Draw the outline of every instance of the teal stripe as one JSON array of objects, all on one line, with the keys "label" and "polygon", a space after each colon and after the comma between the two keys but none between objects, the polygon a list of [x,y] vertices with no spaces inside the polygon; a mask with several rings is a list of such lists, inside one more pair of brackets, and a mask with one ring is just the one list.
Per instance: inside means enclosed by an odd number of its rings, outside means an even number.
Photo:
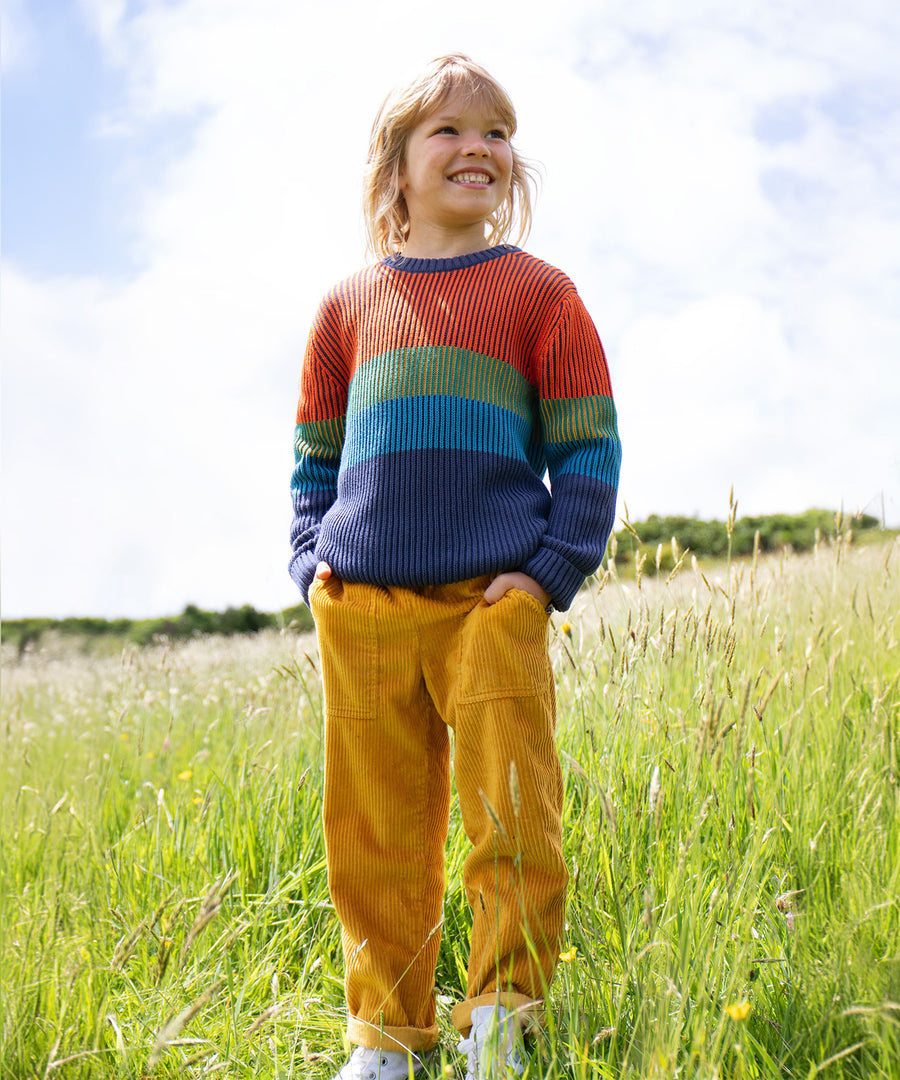
[{"label": "teal stripe", "polygon": [[473,451],[531,462],[531,425],[527,418],[508,413],[491,404],[448,397],[425,397],[380,402],[348,419],[346,444],[340,467],[346,469],[375,457],[407,451],[438,448]]},{"label": "teal stripe", "polygon": [[307,457],[296,464],[292,474],[291,489],[294,493],[318,491],[335,490],[337,482],[338,468],[335,463]]},{"label": "teal stripe", "polygon": [[621,444],[617,438],[599,438],[588,444],[581,442],[556,443],[545,445],[545,450],[551,482],[557,477],[565,475],[578,475],[591,477],[602,481],[615,488],[618,482],[621,460]]}]

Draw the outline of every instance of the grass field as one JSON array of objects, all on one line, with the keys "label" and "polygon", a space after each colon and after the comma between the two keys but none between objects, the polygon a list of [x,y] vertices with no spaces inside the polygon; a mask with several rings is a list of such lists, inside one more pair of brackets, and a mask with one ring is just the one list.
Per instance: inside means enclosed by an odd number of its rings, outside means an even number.
[{"label": "grass field", "polygon": [[[566,852],[573,874],[566,945],[530,1077],[900,1078],[900,544],[897,540],[856,549],[839,540],[810,554],[680,571],[675,576],[596,583],[566,617],[554,616],[552,647],[559,685],[559,740],[566,777]],[[321,697],[313,639],[269,630],[253,638],[208,640],[91,656],[45,647],[21,660],[4,652],[0,842],[0,984],[2,988],[1,1078],[144,1077],[329,1078],[344,1055],[339,940],[326,889],[321,831]],[[455,811],[448,846],[448,890],[437,980],[445,1050],[430,1075],[460,1074],[448,1018],[465,970],[468,917],[459,877],[466,843]]]}]

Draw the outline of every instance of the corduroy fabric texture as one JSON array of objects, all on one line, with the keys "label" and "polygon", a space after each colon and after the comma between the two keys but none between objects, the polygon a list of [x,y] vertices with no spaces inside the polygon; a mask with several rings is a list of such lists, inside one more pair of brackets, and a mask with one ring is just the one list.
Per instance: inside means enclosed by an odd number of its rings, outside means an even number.
[{"label": "corduroy fabric texture", "polygon": [[294,439],[293,507],[291,575],[306,599],[317,561],[324,560],[345,580],[404,586],[448,583],[518,569],[538,581],[561,610],[567,608],[586,577],[599,567],[614,518],[621,451],[606,359],[597,332],[571,280],[561,271],[513,247],[502,246],[451,259],[389,258],[348,278],[329,292],[315,317],[304,360]]},{"label": "corduroy fabric texture", "polygon": [[444,854],[450,802],[450,728],[454,731],[454,771],[463,823],[471,848],[464,865],[464,883],[474,917],[466,998],[453,1013],[454,1025],[466,1033],[472,1006],[499,999],[513,1009],[544,998],[556,966],[563,926],[568,875],[561,846],[562,780],[555,740],[554,688],[548,654],[548,618],[539,601],[515,589],[490,606],[482,600],[489,576],[448,585],[409,588],[350,583],[334,578],[313,584],[310,599],[319,641],[326,705],[324,821],[330,891],[342,929],[350,1042],[365,1046],[426,1051],[436,1044],[434,981],[444,897]]}]

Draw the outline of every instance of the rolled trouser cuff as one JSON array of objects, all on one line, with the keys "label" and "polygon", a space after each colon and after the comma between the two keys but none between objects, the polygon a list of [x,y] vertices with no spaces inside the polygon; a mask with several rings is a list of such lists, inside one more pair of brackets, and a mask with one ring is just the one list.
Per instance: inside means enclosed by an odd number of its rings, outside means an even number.
[{"label": "rolled trouser cuff", "polygon": [[464,1036],[468,1035],[472,1025],[471,1014],[474,1007],[485,1006],[502,1005],[513,1018],[517,1030],[539,1022],[539,1012],[543,1002],[512,991],[492,991],[460,1002],[453,1008],[451,1017],[454,1027]]},{"label": "rolled trouser cuff", "polygon": [[372,1049],[381,1049],[419,1054],[431,1051],[439,1042],[439,1029],[437,1025],[427,1028],[381,1026],[350,1016],[348,1020],[347,1031],[348,1041],[352,1044]]}]

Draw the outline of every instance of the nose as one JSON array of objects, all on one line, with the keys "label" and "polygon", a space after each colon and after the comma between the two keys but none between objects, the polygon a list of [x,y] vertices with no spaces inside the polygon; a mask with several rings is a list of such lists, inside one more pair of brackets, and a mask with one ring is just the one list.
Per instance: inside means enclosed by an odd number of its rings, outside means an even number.
[{"label": "nose", "polygon": [[490,148],[487,140],[482,135],[471,135],[467,140],[465,145],[462,150],[463,156],[484,157],[490,157]]}]

